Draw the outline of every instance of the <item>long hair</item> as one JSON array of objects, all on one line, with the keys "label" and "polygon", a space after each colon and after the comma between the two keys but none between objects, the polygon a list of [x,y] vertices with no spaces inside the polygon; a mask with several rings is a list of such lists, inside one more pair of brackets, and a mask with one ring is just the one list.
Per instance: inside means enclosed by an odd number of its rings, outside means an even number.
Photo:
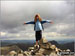
[{"label": "long hair", "polygon": [[37,16],[40,22],[42,21],[42,20],[39,14],[36,14],[34,20],[35,23],[37,20]]}]

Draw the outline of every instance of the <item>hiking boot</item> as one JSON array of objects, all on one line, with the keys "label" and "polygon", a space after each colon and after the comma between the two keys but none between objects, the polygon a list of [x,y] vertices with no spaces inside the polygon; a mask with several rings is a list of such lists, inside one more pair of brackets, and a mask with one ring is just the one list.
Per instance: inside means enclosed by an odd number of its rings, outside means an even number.
[{"label": "hiking boot", "polygon": [[33,46],[37,49],[39,49],[39,45],[37,45]]}]

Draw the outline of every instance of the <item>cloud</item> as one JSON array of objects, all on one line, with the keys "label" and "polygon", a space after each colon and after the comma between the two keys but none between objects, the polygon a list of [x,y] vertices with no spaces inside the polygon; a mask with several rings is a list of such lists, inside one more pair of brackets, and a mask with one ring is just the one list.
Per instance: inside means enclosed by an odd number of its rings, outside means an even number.
[{"label": "cloud", "polygon": [[[26,31],[23,31],[19,33],[13,33],[1,32],[1,38],[2,40],[6,39],[10,39],[12,36],[12,40],[13,38],[14,40],[19,38],[26,39],[30,39],[28,40],[33,39],[35,39],[35,34],[31,32],[32,33],[25,32],[27,33],[21,33]],[[66,36],[65,34],[61,34],[56,32],[45,32],[44,34],[43,32],[43,37],[55,37]]]},{"label": "cloud", "polygon": [[4,36],[8,33],[4,32],[0,32],[1,37],[2,36]]},{"label": "cloud", "polygon": [[66,36],[66,34],[61,34],[57,32],[46,32],[42,34],[44,35],[42,36],[47,37],[57,37]]},{"label": "cloud", "polygon": [[20,37],[20,34],[13,34],[5,32],[0,32],[1,33],[1,37]]},{"label": "cloud", "polygon": [[61,32],[61,31],[69,29],[73,27],[74,26],[70,27],[69,26],[71,25],[63,23],[58,23],[60,24],[57,24],[54,26],[57,30],[57,32]]}]

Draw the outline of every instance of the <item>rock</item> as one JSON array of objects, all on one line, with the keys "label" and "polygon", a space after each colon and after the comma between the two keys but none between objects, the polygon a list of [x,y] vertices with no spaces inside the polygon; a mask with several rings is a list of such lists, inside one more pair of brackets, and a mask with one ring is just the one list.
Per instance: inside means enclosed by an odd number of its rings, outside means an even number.
[{"label": "rock", "polygon": [[50,52],[52,53],[48,56],[58,56],[55,52]]},{"label": "rock", "polygon": [[21,53],[19,54],[23,53],[23,50],[18,50],[17,53]]},{"label": "rock", "polygon": [[16,56],[25,56],[23,54],[19,54]]},{"label": "rock", "polygon": [[38,52],[42,54],[43,54],[43,53],[45,50],[46,49],[40,48]]},{"label": "rock", "polygon": [[24,54],[26,56],[30,56],[31,54],[31,52],[27,51],[25,51]]},{"label": "rock", "polygon": [[40,48],[39,53],[43,54],[44,55],[49,55],[51,52],[51,50],[47,50],[42,48]]},{"label": "rock", "polygon": [[35,55],[35,53],[39,51],[40,48],[36,48],[35,44],[33,50],[31,50],[31,54],[34,55]]},{"label": "rock", "polygon": [[48,42],[44,37],[38,42],[43,43],[47,43]]},{"label": "rock", "polygon": [[59,52],[59,49],[57,48],[54,49],[56,50],[54,51]]},{"label": "rock", "polygon": [[39,42],[40,48],[49,49],[50,49],[51,43],[50,43],[44,38],[42,38]]},{"label": "rock", "polygon": [[51,44],[49,43],[45,43],[43,44],[39,44],[40,46],[40,48],[49,49],[50,49]]},{"label": "rock", "polygon": [[28,51],[30,51],[34,50],[34,47],[30,47],[29,46]]},{"label": "rock", "polygon": [[54,49],[55,51],[56,47],[55,45],[51,45],[50,47],[53,51]]},{"label": "rock", "polygon": [[66,50],[63,50],[63,52],[66,52]]},{"label": "rock", "polygon": [[44,56],[44,55],[40,53],[36,53],[36,55],[34,56]]},{"label": "rock", "polygon": [[9,54],[10,56],[14,56],[18,54],[16,53],[18,52],[13,51],[9,52]]},{"label": "rock", "polygon": [[70,49],[65,50],[68,52],[70,52]]}]

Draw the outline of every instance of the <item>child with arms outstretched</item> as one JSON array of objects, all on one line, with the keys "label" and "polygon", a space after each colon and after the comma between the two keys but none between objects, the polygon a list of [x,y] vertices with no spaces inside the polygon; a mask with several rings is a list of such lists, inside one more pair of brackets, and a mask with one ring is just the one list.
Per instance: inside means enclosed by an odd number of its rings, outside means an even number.
[{"label": "child with arms outstretched", "polygon": [[42,37],[42,30],[44,29],[43,26],[44,23],[54,23],[52,21],[48,20],[43,21],[38,13],[37,15],[36,13],[34,20],[35,21],[31,21],[26,23],[24,21],[24,24],[34,24],[34,28],[36,40],[36,47],[39,47],[38,42]]}]

